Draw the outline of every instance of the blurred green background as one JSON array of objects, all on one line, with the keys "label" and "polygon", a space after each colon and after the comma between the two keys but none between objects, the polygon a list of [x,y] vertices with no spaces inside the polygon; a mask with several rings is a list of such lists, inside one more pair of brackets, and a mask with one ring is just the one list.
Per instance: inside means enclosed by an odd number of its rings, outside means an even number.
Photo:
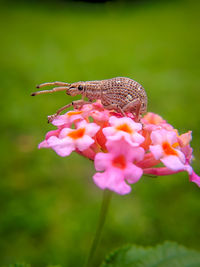
[{"label": "blurred green background", "polygon": [[[193,165],[196,172],[200,175],[200,127],[199,104],[200,99],[199,82],[199,49],[200,45],[199,28],[199,1],[164,1],[110,2],[99,4],[76,2],[10,2],[4,1],[0,9],[1,39],[0,43],[1,107],[1,133],[0,144],[1,148],[0,205],[0,266],[5,266],[17,262],[26,262],[39,267],[51,265],[74,266],[83,266],[95,231],[103,192],[91,181],[94,170],[93,163],[75,154],[65,158],[59,157],[54,151],[46,149],[38,150],[37,146],[43,139],[47,131],[53,129],[52,125],[47,124],[47,115],[53,114],[58,108],[73,100],[63,92],[31,98],[29,94],[35,90],[35,85],[42,82],[59,80],[69,82],[104,79],[119,76],[129,77],[141,83],[147,91],[149,102],[148,110],[158,113],[182,133],[189,130],[193,130],[193,145],[195,158]],[[172,176],[162,177],[155,179],[145,177],[133,186],[131,194],[124,196],[114,194],[112,200],[96,261],[97,266],[108,252],[124,244],[133,243],[140,245],[153,245],[168,240],[176,241],[190,248],[200,250],[200,190],[194,183],[189,183],[187,174],[183,173]]]}]

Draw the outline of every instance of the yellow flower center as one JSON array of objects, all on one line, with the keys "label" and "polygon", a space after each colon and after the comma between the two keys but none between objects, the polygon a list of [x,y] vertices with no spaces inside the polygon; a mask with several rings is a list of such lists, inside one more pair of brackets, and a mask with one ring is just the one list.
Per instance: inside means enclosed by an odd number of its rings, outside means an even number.
[{"label": "yellow flower center", "polygon": [[162,147],[164,151],[165,154],[167,155],[171,155],[178,156],[178,154],[176,150],[175,150],[172,146],[176,145],[174,146],[177,146],[176,143],[173,145],[171,146],[167,141],[166,143],[165,141],[162,145]]},{"label": "yellow flower center", "polygon": [[71,111],[66,114],[69,116],[78,115],[83,113],[83,111]]},{"label": "yellow flower center", "polygon": [[118,130],[126,132],[130,134],[134,133],[133,132],[133,131],[129,126],[128,124],[124,123],[125,124],[118,125],[116,128],[116,130]]},{"label": "yellow flower center", "polygon": [[84,136],[85,132],[85,128],[80,128],[78,129],[73,131],[69,133],[68,133],[67,137],[68,136],[73,139],[78,139]]}]

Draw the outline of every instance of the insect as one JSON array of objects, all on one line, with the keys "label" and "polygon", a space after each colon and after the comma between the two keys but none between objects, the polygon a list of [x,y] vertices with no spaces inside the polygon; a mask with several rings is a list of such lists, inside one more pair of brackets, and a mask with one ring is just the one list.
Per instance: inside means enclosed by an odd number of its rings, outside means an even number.
[{"label": "insect", "polygon": [[[146,112],[147,108],[147,96],[145,91],[143,87],[137,82],[129,78],[123,77],[117,77],[111,79],[92,81],[70,83],[62,82],[54,82],[44,83],[37,86],[37,88],[48,86],[59,86],[49,90],[40,91],[30,94],[33,96],[41,94],[57,92],[58,91],[66,91],[66,94],[71,96],[82,95],[82,99],[74,101],[65,106],[61,108],[54,114],[48,117],[48,121],[50,122],[58,115],[64,110],[68,108],[73,105],[75,107],[81,106],[85,104],[94,100],[100,99],[102,104],[105,108],[109,110],[113,110],[120,113],[124,116],[126,116],[126,112],[131,112],[135,117],[136,121],[140,120],[141,115]],[[88,101],[83,100],[87,96]]]}]

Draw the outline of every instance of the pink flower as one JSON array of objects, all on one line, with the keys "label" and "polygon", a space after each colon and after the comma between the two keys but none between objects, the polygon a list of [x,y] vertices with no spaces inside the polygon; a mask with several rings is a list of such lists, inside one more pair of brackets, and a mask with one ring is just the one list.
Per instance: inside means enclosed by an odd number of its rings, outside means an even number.
[{"label": "pink flower", "polygon": [[[151,174],[159,176],[174,174],[183,171],[187,171],[189,175],[189,181],[196,183],[200,188],[200,178],[192,169],[190,165],[193,159],[192,150],[190,143],[192,138],[191,131],[180,135],[176,130],[161,117],[154,113],[147,113],[141,121],[142,123],[135,122],[132,114],[127,114],[127,117],[122,117],[122,114],[111,110],[106,110],[99,100],[94,103],[86,104],[55,118],[51,123],[58,128],[47,133],[44,140],[39,144],[39,148],[52,148],[59,155],[63,157],[70,155],[73,150],[83,156],[93,160],[97,173],[94,174],[93,179],[96,185],[103,189],[107,188],[119,194],[126,194],[130,192],[131,188],[129,184],[135,183],[141,178],[142,174]],[[160,166],[161,162],[165,166]]]},{"label": "pink flower", "polygon": [[123,195],[128,193],[131,191],[131,187],[125,182],[127,182],[131,184],[136,183],[141,177],[143,173],[142,169],[136,166],[133,162],[139,161],[143,159],[144,155],[144,150],[139,147],[132,147],[123,140],[116,142],[108,142],[107,145],[109,153],[98,153],[95,158],[94,163],[97,171],[105,171],[101,173],[96,173],[93,177],[94,181],[102,190],[107,188],[119,194]]},{"label": "pink flower", "polygon": [[186,161],[184,155],[180,150],[176,133],[173,131],[168,131],[164,129],[160,130],[152,131],[151,135],[152,145],[150,145],[150,150],[156,159],[161,161],[165,166],[174,171],[185,170],[190,174],[192,170],[190,166],[186,165],[185,166]]},{"label": "pink flower", "polygon": [[190,164],[193,158],[192,151],[193,153],[193,149],[190,146],[190,142],[192,139],[192,132],[190,131],[188,132],[183,134],[179,136],[178,135],[178,140],[181,150],[184,154],[186,159],[187,164]]},{"label": "pink flower", "polygon": [[70,127],[71,125],[74,121],[83,120],[82,113],[83,115],[83,111],[79,110],[77,111],[70,111],[64,114],[65,115],[60,115],[54,118],[52,122],[53,125],[57,126],[61,126],[65,125],[66,127]]},{"label": "pink flower", "polygon": [[56,129],[58,130],[53,130],[48,132],[45,137],[45,140],[41,142],[38,146],[39,150],[41,148],[49,148],[49,143],[48,145],[47,140],[52,136],[58,136],[61,130],[62,129]]},{"label": "pink flower", "polygon": [[143,142],[144,142],[144,137],[138,132],[142,130],[142,125],[139,123],[134,122],[132,119],[127,117],[119,118],[112,116],[111,118],[110,116],[109,122],[111,126],[103,129],[103,132],[107,139],[108,140],[116,141],[118,140],[125,139],[127,143],[128,143],[132,146],[137,146]]},{"label": "pink flower", "polygon": [[48,145],[48,147],[50,147],[55,150],[57,154],[63,157],[71,154],[71,152],[77,149],[81,151],[83,151],[87,149],[94,143],[94,139],[92,137],[96,134],[100,127],[94,123],[87,123],[86,121],[82,121],[78,123],[78,127],[76,129],[64,128],[60,131],[59,135],[57,136],[54,135],[49,137],[46,141]]},{"label": "pink flower", "polygon": [[160,129],[173,130],[173,126],[167,123],[162,117],[157,114],[150,112],[149,112],[143,117],[142,122],[145,126],[145,129],[147,129],[151,131],[158,129]]}]

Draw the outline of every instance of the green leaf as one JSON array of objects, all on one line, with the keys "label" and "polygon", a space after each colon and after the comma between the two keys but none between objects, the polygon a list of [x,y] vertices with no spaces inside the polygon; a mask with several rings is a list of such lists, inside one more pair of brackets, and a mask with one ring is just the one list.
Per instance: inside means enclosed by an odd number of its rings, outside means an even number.
[{"label": "green leaf", "polygon": [[170,267],[200,267],[200,253],[186,248],[173,242],[165,242],[164,244],[153,247],[140,247],[133,245],[129,245],[125,247],[119,249],[112,253],[106,258],[101,267]]}]

